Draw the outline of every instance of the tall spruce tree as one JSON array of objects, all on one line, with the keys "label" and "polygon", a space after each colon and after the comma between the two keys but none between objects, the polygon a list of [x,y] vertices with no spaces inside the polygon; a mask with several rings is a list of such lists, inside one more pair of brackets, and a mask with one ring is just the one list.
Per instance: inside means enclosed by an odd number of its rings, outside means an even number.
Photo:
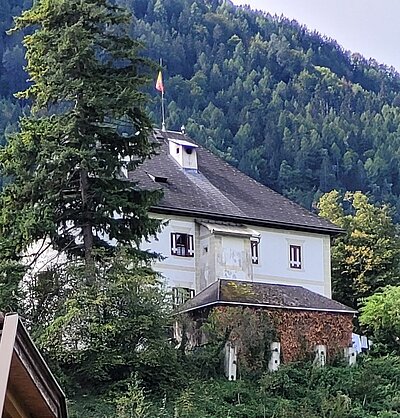
[{"label": "tall spruce tree", "polygon": [[14,31],[33,28],[33,33],[24,37],[24,44],[27,50],[27,68],[31,83],[28,89],[19,93],[18,97],[32,101],[32,113],[21,120],[19,133],[11,137],[7,146],[0,154],[1,172],[11,180],[5,188],[1,198],[2,213],[1,234],[10,238],[9,243],[18,256],[37,240],[45,240],[54,250],[65,253],[69,258],[84,257],[88,266],[95,261],[94,251],[99,247],[113,253],[116,243],[135,249],[133,243],[157,231],[158,223],[148,217],[147,210],[158,198],[158,193],[137,190],[134,184],[121,177],[122,168],[133,169],[155,151],[149,139],[152,127],[144,108],[147,99],[141,88],[147,83],[151,64],[140,56],[141,44],[128,36],[123,27],[130,22],[130,13],[106,0],[37,0],[33,7],[15,19]]},{"label": "tall spruce tree", "polygon": [[[132,170],[155,152],[155,147],[150,140],[152,127],[145,110],[146,96],[143,92],[152,64],[140,55],[141,44],[129,37],[123,29],[130,20],[130,14],[107,0],[37,0],[32,8],[16,18],[14,30],[32,29],[24,39],[31,86],[17,95],[32,102],[31,114],[20,119],[20,132],[12,136],[0,155],[1,171],[9,180],[0,197],[0,285],[6,289],[0,303],[10,300],[16,305],[18,288],[26,292],[26,298],[18,298],[31,324],[32,334],[61,378],[73,388],[97,391],[136,372],[144,382],[153,382],[155,374],[158,384],[173,376],[175,351],[164,338],[168,305],[158,277],[146,263],[152,256],[139,250],[138,242],[158,231],[159,221],[149,218],[147,209],[159,199],[159,193],[141,190],[121,175],[124,169]],[[25,274],[22,287],[17,285],[24,272],[22,268],[7,281],[12,266],[26,265],[26,254],[34,254],[33,262],[48,253],[47,248],[63,255],[61,263],[38,263]]]}]

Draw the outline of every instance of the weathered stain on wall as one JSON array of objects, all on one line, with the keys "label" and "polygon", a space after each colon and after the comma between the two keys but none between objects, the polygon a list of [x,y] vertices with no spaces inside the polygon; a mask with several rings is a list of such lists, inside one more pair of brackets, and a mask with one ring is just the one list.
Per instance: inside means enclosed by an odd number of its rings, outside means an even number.
[{"label": "weathered stain on wall", "polygon": [[199,270],[197,277],[196,290],[200,291],[220,278],[227,278],[239,280],[253,280],[253,271],[251,257],[250,239],[248,237],[234,236],[225,236],[217,234],[211,234],[206,227],[200,226],[200,231],[199,248],[197,249]]},{"label": "weathered stain on wall", "polygon": [[250,240],[248,237],[230,236],[216,236],[216,268],[217,278],[229,278],[239,280],[252,280],[253,278],[251,256]]},{"label": "weathered stain on wall", "polygon": [[196,288],[196,292],[199,292],[210,285],[216,280],[215,263],[215,240],[213,235],[204,226],[200,226],[200,233],[199,246],[197,250],[196,254],[198,254],[198,267],[199,274],[197,277]]}]

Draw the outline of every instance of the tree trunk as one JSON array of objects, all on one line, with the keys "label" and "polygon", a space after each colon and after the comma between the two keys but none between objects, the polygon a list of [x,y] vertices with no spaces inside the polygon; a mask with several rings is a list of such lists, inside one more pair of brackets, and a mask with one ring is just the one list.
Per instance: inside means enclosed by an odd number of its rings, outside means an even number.
[{"label": "tree trunk", "polygon": [[93,234],[91,218],[91,214],[89,210],[88,199],[89,192],[89,188],[88,173],[86,169],[81,169],[80,174],[80,182],[83,214],[84,223],[82,227],[82,231],[84,248],[84,253],[86,265],[88,267],[93,267]]}]

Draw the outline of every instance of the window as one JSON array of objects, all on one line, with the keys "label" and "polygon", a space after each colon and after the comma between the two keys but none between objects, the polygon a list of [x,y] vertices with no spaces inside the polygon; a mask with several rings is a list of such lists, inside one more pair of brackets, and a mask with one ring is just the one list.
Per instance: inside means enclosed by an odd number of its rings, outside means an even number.
[{"label": "window", "polygon": [[183,304],[189,300],[189,299],[193,298],[195,294],[195,290],[190,288],[176,287],[172,288],[173,305],[175,308]]},{"label": "window", "polygon": [[251,254],[252,264],[258,264],[259,262],[259,241],[257,240],[251,240]]},{"label": "window", "polygon": [[290,245],[289,250],[290,248],[289,255],[289,262],[290,268],[297,269],[302,269],[302,247],[299,245]]},{"label": "window", "polygon": [[194,257],[194,246],[193,235],[184,234],[178,233],[171,233],[171,254],[176,256],[187,257]]}]

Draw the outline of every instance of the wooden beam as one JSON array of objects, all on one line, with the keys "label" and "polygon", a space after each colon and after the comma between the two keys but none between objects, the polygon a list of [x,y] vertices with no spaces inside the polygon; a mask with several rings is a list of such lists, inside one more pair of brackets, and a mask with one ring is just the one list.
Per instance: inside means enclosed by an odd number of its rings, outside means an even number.
[{"label": "wooden beam", "polygon": [[0,411],[1,415],[3,414],[5,401],[6,397],[11,363],[14,349],[18,324],[18,314],[12,314],[5,317],[0,341]]},{"label": "wooden beam", "polygon": [[5,409],[5,410],[11,417],[16,418],[29,418],[29,416],[24,410],[20,402],[17,401],[17,400],[9,390],[6,396]]}]

